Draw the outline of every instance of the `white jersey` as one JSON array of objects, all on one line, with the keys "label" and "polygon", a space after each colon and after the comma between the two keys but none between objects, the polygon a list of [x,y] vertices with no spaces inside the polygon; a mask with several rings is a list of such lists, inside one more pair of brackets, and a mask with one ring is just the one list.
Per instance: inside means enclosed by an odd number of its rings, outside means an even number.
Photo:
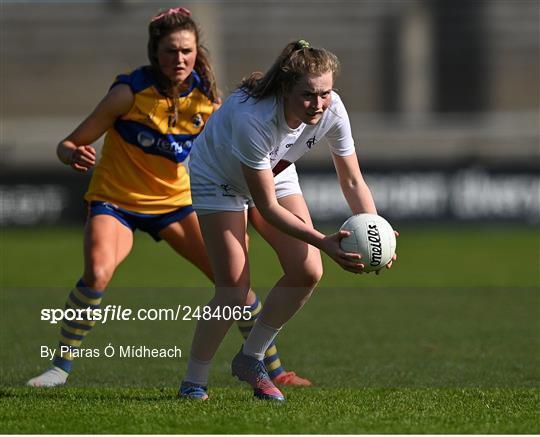
[{"label": "white jersey", "polygon": [[247,97],[243,91],[235,91],[209,119],[203,131],[194,142],[189,165],[191,174],[198,180],[206,180],[220,186],[225,185],[239,194],[249,196],[249,190],[245,181],[241,167],[242,163],[253,169],[272,169],[275,176],[280,173],[317,145],[322,138],[327,138],[332,153],[340,156],[349,156],[355,151],[348,114],[338,94],[332,91],[332,102],[316,125],[301,124],[298,128],[292,129],[286,124],[282,99],[274,97],[258,100]]}]

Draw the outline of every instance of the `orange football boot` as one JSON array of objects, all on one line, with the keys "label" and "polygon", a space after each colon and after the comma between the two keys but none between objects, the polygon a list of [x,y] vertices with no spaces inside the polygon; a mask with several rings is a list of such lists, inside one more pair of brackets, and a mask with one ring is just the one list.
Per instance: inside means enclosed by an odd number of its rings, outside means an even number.
[{"label": "orange football boot", "polygon": [[277,385],[300,386],[310,386],[313,384],[309,380],[298,376],[295,372],[291,371],[284,371],[271,380]]}]

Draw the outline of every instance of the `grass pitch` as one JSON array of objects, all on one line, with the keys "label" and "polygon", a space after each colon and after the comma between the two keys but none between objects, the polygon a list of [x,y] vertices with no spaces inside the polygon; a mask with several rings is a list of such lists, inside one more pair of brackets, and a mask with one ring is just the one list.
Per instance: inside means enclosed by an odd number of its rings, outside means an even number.
[{"label": "grass pitch", "polygon": [[[3,230],[1,243],[2,291],[1,343],[0,428],[4,433],[426,433],[539,433],[540,390],[539,243],[536,229],[467,227],[455,228],[401,229],[396,267],[380,275],[347,275],[325,258],[325,277],[309,303],[282,331],[277,344],[285,366],[313,380],[313,388],[284,388],[288,401],[281,406],[253,400],[248,388],[230,377],[229,364],[241,341],[237,332],[230,332],[214,360],[210,383],[211,400],[202,404],[175,400],[176,388],[184,371],[195,322],[180,321],[127,321],[97,325],[83,345],[101,350],[108,345],[143,345],[159,348],[179,346],[184,353],[183,358],[82,358],[76,361],[67,387],[39,390],[23,387],[25,381],[47,367],[47,361],[39,357],[40,345],[55,346],[58,327],[39,320],[41,308],[61,308],[69,290],[81,273],[81,229]],[[137,309],[201,305],[208,301],[213,291],[205,278],[163,244],[155,244],[148,236],[138,235],[133,253],[119,270],[103,302]],[[254,235],[251,241],[254,286],[262,296],[279,274],[279,264],[264,243]]]}]

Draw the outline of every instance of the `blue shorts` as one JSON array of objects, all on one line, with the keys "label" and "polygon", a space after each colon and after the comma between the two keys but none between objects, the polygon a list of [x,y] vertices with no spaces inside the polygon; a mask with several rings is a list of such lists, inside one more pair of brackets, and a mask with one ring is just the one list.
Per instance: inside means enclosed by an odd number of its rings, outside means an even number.
[{"label": "blue shorts", "polygon": [[155,241],[160,241],[159,232],[172,223],[182,220],[188,215],[194,211],[191,205],[188,205],[171,212],[162,214],[146,214],[134,212],[120,208],[108,202],[98,201],[92,201],[89,206],[89,217],[93,217],[97,215],[109,215],[114,217],[124,225],[134,232],[139,229],[150,234]]}]

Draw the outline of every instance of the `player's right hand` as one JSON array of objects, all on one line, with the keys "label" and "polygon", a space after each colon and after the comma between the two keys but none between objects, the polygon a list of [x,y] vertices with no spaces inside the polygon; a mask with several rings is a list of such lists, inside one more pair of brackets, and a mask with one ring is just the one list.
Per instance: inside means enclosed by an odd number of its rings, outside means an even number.
[{"label": "player's right hand", "polygon": [[96,163],[96,151],[92,146],[88,145],[80,146],[72,151],[70,166],[77,171],[84,173],[88,172]]},{"label": "player's right hand", "polygon": [[346,252],[341,249],[340,244],[341,239],[350,235],[350,232],[342,230],[334,234],[326,236],[323,241],[320,248],[323,251],[345,270],[354,273],[359,274],[363,273],[364,265],[361,261],[361,254]]}]

